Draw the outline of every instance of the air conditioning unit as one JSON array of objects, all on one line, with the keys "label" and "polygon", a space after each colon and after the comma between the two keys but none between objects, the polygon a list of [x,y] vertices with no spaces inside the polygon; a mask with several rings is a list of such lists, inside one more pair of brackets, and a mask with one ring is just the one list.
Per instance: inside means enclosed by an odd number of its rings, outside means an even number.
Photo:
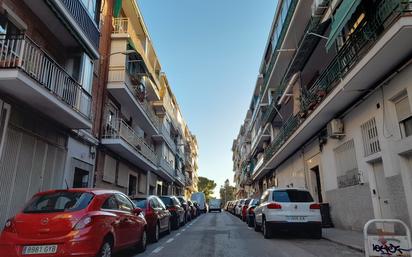
[{"label": "air conditioning unit", "polygon": [[326,0],[313,0],[312,7],[312,16],[316,16],[323,15],[325,11],[328,7],[328,1]]},{"label": "air conditioning unit", "polygon": [[340,139],[345,136],[344,131],[344,127],[343,123],[341,119],[334,119],[330,121],[327,126],[327,132],[329,137],[331,138]]}]

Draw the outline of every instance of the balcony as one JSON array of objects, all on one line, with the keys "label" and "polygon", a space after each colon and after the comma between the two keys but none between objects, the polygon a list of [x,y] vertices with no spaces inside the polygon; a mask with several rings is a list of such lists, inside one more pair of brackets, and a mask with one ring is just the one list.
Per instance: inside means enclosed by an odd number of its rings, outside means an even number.
[{"label": "balcony", "polygon": [[20,35],[10,36],[0,35],[0,92],[10,95],[30,106],[40,112],[60,123],[70,128],[91,128],[91,104],[92,100],[90,94],[84,90],[80,84],[72,77],[52,58],[25,35]]},{"label": "balcony", "polygon": [[173,182],[175,178],[175,169],[174,164],[173,162],[166,159],[162,156],[161,156],[158,161],[158,165],[157,174],[163,178],[169,181],[169,182]]},{"label": "balcony", "polygon": [[190,174],[187,172],[185,172],[185,183],[186,187],[191,188],[193,187],[193,181]]},{"label": "balcony", "polygon": [[[99,55],[98,48],[99,48],[100,32],[94,17],[91,17],[80,0],[50,0],[46,1],[40,0],[32,1],[34,0],[24,0],[29,8],[42,20],[44,24],[49,24],[54,26],[48,26],[52,33],[54,35],[58,38],[60,42],[64,43],[66,47],[78,47],[79,45],[88,50],[89,53],[97,59]],[[97,6],[96,9],[98,13],[101,6]]]},{"label": "balcony", "polygon": [[125,66],[110,66],[109,71],[107,89],[122,105],[126,109],[136,118],[143,130],[151,136],[158,134],[158,128],[160,125],[160,120],[155,114],[151,104],[147,100],[143,92],[141,92],[139,87],[141,82],[136,80],[134,77],[129,74]]},{"label": "balcony", "polygon": [[105,128],[104,134],[102,140],[102,144],[113,151],[137,166],[145,170],[149,170],[153,171],[157,169],[157,163],[158,163],[156,154],[152,148],[139,136],[137,134],[124,120],[118,119],[111,124],[107,124]]},{"label": "balcony", "polygon": [[365,93],[372,88],[403,61],[405,57],[412,54],[412,10],[412,1],[398,0],[381,0],[375,7],[365,26],[355,31],[340,49],[337,55],[330,64],[321,74],[310,89],[303,93],[301,100],[301,112],[289,118],[283,125],[275,138],[265,152],[265,163],[262,168],[253,174],[254,179],[262,177],[266,171],[275,168],[306,141],[312,137],[330,121],[337,113],[351,105]]},{"label": "balcony", "polygon": [[155,66],[156,61],[154,60],[151,61],[148,57],[147,51],[148,47],[148,40],[145,35],[144,29],[137,26],[137,24],[133,24],[130,18],[113,18],[113,27],[112,40],[120,39],[121,40],[126,39],[123,43],[129,44],[133,47],[142,59],[147,69],[152,85],[149,89],[149,93],[156,97],[156,100],[160,100],[160,93],[159,95],[160,88],[159,75],[156,71]]},{"label": "balcony", "polygon": [[158,142],[165,142],[171,150],[175,153],[177,152],[177,149],[176,144],[172,138],[171,132],[167,129],[163,123],[161,123],[158,128],[159,133],[156,135],[152,136],[153,140],[157,141]]},{"label": "balcony", "polygon": [[183,187],[184,185],[185,187],[185,176],[182,171],[178,170],[176,170],[175,181],[176,184]]}]

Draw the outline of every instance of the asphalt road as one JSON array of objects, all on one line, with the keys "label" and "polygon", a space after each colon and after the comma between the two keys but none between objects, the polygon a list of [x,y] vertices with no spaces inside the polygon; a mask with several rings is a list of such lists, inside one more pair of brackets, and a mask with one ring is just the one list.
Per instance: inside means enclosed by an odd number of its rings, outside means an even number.
[{"label": "asphalt road", "polygon": [[115,257],[144,257],[148,256],[159,257],[242,257],[270,257],[357,257],[361,257],[365,255],[352,249],[324,240],[311,239],[301,235],[285,235],[284,237],[273,239],[264,239],[261,233],[256,232],[236,217],[224,212],[220,213],[211,213],[205,214],[199,217],[178,230],[174,231],[169,235],[163,236],[159,242],[149,245],[144,253],[138,254],[126,251],[118,253]]}]

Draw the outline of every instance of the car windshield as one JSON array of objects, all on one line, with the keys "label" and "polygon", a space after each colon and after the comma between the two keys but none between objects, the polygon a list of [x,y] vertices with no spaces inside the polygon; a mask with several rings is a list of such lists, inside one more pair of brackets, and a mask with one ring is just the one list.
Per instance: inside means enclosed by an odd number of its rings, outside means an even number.
[{"label": "car windshield", "polygon": [[172,199],[169,197],[160,197],[160,198],[163,202],[165,205],[174,205]]},{"label": "car windshield", "polygon": [[93,194],[84,192],[71,192],[65,191],[63,192],[54,192],[35,196],[26,206],[23,211],[25,213],[45,213],[60,212],[75,211],[83,209],[87,207],[93,198]]},{"label": "car windshield", "polygon": [[147,200],[145,199],[134,199],[132,200],[133,202],[136,206],[137,207],[138,207],[142,209],[146,209],[147,204]]},{"label": "car windshield", "polygon": [[296,190],[283,190],[281,191],[274,191],[273,194],[274,201],[279,202],[313,202],[313,198],[311,197],[310,193],[306,191]]}]

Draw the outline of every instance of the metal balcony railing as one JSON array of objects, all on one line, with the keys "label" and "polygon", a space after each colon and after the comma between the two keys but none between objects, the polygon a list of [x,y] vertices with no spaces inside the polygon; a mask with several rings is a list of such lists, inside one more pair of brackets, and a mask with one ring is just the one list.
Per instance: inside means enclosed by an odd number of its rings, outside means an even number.
[{"label": "metal balcony railing", "polygon": [[68,105],[77,112],[88,119],[91,119],[91,97],[89,93],[83,89],[81,85],[44,51],[25,35],[8,35],[0,34],[0,69],[9,69],[16,68],[20,69],[37,82],[39,86],[48,90],[57,98]]},{"label": "metal balcony railing", "polygon": [[137,135],[137,134],[123,119],[119,119],[110,124],[106,125],[103,138],[110,139],[121,139],[128,143],[135,151],[139,153],[149,161],[156,165],[157,165],[157,157],[155,152],[144,140],[144,139]]},{"label": "metal balcony railing", "polygon": [[171,147],[172,149],[170,150],[175,151],[176,151],[176,145],[174,141],[171,137],[171,135],[170,131],[166,129],[165,125],[162,123],[161,122],[158,128],[159,133],[163,135],[163,137]]},{"label": "metal balcony railing", "polygon": [[338,81],[345,76],[354,65],[366,54],[366,50],[374,44],[382,33],[391,25],[391,22],[404,13],[412,13],[411,0],[382,0],[376,5],[373,15],[363,27],[355,31],[342,47],[339,51],[337,55],[328,67],[319,77],[311,88],[307,92],[303,92],[303,96],[301,100],[301,109],[305,114],[300,113],[290,117],[281,127],[278,134],[265,151],[264,161],[267,162],[280,148],[304,121],[308,111],[315,109],[318,105],[332,89],[336,86]]},{"label": "metal balcony railing", "polygon": [[171,161],[166,160],[163,156],[160,156],[158,163],[158,165],[171,175],[174,175],[175,172],[174,163]]},{"label": "metal balcony railing", "polygon": [[100,33],[98,27],[93,19],[80,1],[81,0],[54,0],[63,4],[68,12],[70,13],[73,18],[77,23],[88,38],[91,43],[92,43],[96,50],[98,50],[99,45]]},{"label": "metal balcony railing", "polygon": [[319,104],[332,90],[338,83],[337,82],[346,75],[355,64],[366,54],[367,50],[377,41],[379,37],[391,24],[390,20],[400,16],[403,12],[412,12],[410,6],[412,1],[408,0],[381,0],[376,6],[372,16],[365,25],[354,32],[344,44],[339,51],[337,55],[330,64],[314,83],[312,87],[308,90],[303,92],[303,96],[301,99],[301,111],[306,114],[316,108]]}]

